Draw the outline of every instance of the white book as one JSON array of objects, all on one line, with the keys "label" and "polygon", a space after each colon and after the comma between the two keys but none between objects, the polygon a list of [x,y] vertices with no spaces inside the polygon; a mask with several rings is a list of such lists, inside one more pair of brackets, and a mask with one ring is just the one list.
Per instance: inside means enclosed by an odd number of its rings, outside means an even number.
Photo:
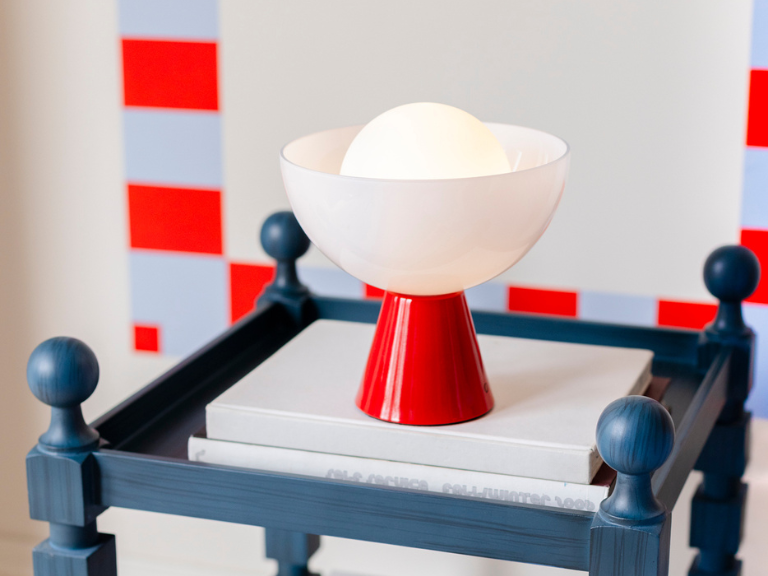
[{"label": "white book", "polygon": [[610,402],[625,395],[643,393],[651,378],[652,351],[483,335],[477,337],[496,404],[492,411],[478,419],[453,425],[424,427],[399,425],[370,418],[353,403],[363,374],[375,327],[369,324],[321,320],[310,325],[259,366],[207,406],[206,426],[209,439],[326,453],[588,485],[602,463],[596,448],[595,433],[598,417]]},{"label": "white book", "polygon": [[208,439],[202,433],[189,438],[188,454],[191,461],[340,480],[415,490],[459,495],[468,497],[591,511],[595,511],[601,502],[608,494],[616,473],[604,465],[591,485],[587,485],[438,467],[281,448]]}]

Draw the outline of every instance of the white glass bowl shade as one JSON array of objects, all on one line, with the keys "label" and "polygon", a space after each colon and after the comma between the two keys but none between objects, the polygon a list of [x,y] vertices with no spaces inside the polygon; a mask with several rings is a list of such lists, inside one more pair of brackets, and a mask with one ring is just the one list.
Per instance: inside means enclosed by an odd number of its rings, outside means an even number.
[{"label": "white glass bowl shade", "polygon": [[362,126],[329,130],[300,138],[286,145],[281,152],[280,165],[287,194],[297,219],[311,240],[329,259],[356,278],[378,288],[405,295],[437,295],[457,292],[485,282],[503,272],[522,258],[545,231],[561,198],[569,167],[569,150],[565,141],[544,132],[518,126],[486,123],[505,149],[513,172],[489,176],[442,180],[394,180],[341,176],[339,172],[346,150]]}]

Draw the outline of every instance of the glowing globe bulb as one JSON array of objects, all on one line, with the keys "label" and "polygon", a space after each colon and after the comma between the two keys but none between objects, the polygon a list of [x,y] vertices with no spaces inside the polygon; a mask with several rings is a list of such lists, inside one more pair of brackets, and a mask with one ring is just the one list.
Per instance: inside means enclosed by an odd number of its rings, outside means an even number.
[{"label": "glowing globe bulb", "polygon": [[413,103],[394,108],[376,117],[359,132],[347,150],[340,171],[340,175],[398,180],[451,179],[493,175],[511,172],[509,161],[503,148],[491,131],[480,121],[468,113],[451,106],[435,103]]}]

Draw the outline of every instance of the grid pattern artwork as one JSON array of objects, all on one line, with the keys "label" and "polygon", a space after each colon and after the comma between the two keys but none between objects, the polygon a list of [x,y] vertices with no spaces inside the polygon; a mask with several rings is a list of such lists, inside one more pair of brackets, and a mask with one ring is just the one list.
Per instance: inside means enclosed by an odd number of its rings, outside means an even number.
[{"label": "grid pattern artwork", "polygon": [[[275,273],[270,262],[233,261],[227,254],[223,203],[225,199],[221,131],[218,0],[119,0],[122,58],[126,184],[130,237],[130,273],[134,346],[137,351],[182,356],[191,352],[251,311],[256,298]],[[475,309],[557,315],[593,321],[699,329],[715,317],[715,300],[698,302],[672,300],[667,297],[609,293],[569,287],[512,286],[495,281],[467,290],[468,303]],[[766,274],[744,310],[748,320],[760,334],[768,334],[768,33],[768,0],[755,0],[748,116],[745,126],[745,158],[740,242],[756,253]],[[350,298],[381,298],[381,291],[361,282],[338,269],[300,267],[300,278],[317,294]],[[768,344],[758,343],[757,385],[749,404],[758,414],[768,418]]]}]

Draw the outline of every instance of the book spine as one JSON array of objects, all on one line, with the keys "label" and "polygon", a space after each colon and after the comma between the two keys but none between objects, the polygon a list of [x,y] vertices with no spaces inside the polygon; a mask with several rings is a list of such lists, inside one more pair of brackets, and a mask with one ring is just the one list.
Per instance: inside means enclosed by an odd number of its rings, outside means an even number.
[{"label": "book spine", "polygon": [[600,502],[608,495],[609,487],[604,485],[588,485],[527,478],[489,473],[314,452],[216,440],[192,436],[189,441],[188,448],[189,459],[193,461],[309,476],[456,495],[468,497],[591,511],[596,511]]}]

